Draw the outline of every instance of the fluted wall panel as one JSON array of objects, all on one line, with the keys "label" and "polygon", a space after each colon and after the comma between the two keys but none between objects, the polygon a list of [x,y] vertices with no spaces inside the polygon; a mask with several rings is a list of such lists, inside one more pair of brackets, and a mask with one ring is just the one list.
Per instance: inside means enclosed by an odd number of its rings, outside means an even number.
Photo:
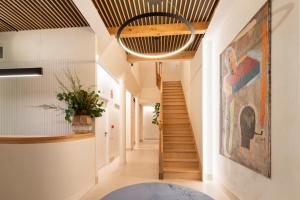
[{"label": "fluted wall panel", "polygon": [[[24,78],[0,79],[0,135],[43,135],[47,136],[54,135],[65,135],[71,133],[71,125],[64,120],[64,114],[62,111],[46,110],[40,108],[37,106],[44,104],[58,104],[64,107],[66,106],[62,103],[58,102],[56,98],[57,93],[60,89],[55,76],[56,75],[61,79],[64,84],[68,84],[68,81],[63,74],[66,70],[82,72],[83,70],[85,72],[84,77],[89,77],[89,79],[83,81],[89,86],[94,85],[94,79],[95,63],[75,63],[65,60],[60,60],[58,61],[41,61],[22,63],[9,64],[10,66],[43,67],[44,73],[43,77],[30,77]],[[82,77],[81,73],[78,74]]]},{"label": "fluted wall panel", "polygon": [[55,135],[66,135],[71,133],[71,127],[64,119],[64,113],[52,110],[44,110],[36,106],[43,104],[57,104],[56,94],[60,91],[55,75],[59,76],[62,81],[67,84],[67,81],[63,74],[68,68],[71,71],[76,71],[83,85],[92,86],[96,83],[95,72],[96,68],[95,55],[95,36],[93,32],[90,28],[72,28],[68,29],[42,30],[0,33],[0,46],[3,46],[4,52],[4,58],[0,60],[0,68],[33,67],[42,67],[45,74],[41,77],[35,77],[4,79],[0,77],[0,135],[50,136]]}]

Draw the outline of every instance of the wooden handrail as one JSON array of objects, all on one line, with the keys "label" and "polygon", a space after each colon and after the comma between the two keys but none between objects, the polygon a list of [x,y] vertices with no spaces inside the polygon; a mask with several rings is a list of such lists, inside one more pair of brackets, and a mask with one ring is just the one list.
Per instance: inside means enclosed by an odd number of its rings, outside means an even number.
[{"label": "wooden handrail", "polygon": [[162,75],[162,63],[160,62],[156,62],[156,84],[159,90],[160,88],[161,90]]},{"label": "wooden handrail", "polygon": [[62,136],[0,136],[0,144],[32,144],[49,143],[53,143],[64,142],[81,140],[95,137],[95,134],[93,133],[84,133],[82,134],[73,134]]},{"label": "wooden handrail", "polygon": [[163,121],[163,88],[162,71],[162,63],[158,63],[156,68],[157,76],[157,86],[159,83],[160,95],[160,105],[159,122],[159,130],[160,134],[159,139],[160,137],[159,144],[159,179],[163,179],[163,154],[164,150],[163,143],[163,130],[164,132],[163,126],[164,122]]}]

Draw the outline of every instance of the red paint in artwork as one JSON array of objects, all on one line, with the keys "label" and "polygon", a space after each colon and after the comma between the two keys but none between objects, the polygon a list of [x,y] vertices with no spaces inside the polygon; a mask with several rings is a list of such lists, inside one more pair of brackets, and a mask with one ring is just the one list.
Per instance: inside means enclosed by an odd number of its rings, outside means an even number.
[{"label": "red paint in artwork", "polygon": [[263,24],[262,29],[262,62],[261,69],[261,85],[260,108],[260,126],[262,130],[264,128],[265,116],[265,107],[267,91],[267,70],[268,52],[268,28],[267,24]]}]

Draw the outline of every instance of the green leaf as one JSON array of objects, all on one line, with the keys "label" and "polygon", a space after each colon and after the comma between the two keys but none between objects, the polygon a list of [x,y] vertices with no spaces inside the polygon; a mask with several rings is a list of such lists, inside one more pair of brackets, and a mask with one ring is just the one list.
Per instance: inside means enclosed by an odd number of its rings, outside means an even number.
[{"label": "green leaf", "polygon": [[39,107],[46,109],[64,110],[65,114],[65,120],[71,123],[73,116],[82,114],[91,116],[92,117],[101,117],[103,112],[106,110],[103,107],[104,103],[101,99],[99,95],[100,91],[87,89],[88,90],[84,90],[81,84],[76,72],[72,73],[69,69],[64,72],[65,77],[69,82],[70,88],[65,85],[63,81],[62,81],[56,76],[59,85],[62,91],[57,94],[56,97],[59,101],[66,103],[66,109],[61,109],[61,107],[52,105],[43,105]]}]

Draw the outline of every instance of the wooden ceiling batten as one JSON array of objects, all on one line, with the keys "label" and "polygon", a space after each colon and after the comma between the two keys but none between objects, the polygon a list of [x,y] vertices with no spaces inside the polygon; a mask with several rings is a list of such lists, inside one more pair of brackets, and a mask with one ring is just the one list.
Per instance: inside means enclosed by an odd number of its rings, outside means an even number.
[{"label": "wooden ceiling batten", "polygon": [[[44,6],[42,6],[41,2],[43,1],[39,1],[37,2],[32,2],[34,5],[39,11],[43,16],[45,16],[49,15],[49,14],[45,8],[44,10]],[[51,24],[51,26],[56,28],[59,27],[59,26],[56,20],[53,20],[45,19],[47,24]]]},{"label": "wooden ceiling batten", "polygon": [[[185,50],[188,52],[192,52],[197,50],[206,31],[219,0],[91,0],[94,4],[99,14],[111,35],[115,35],[120,26],[126,21],[135,16],[142,14],[153,12],[166,12],[180,15],[192,23],[196,31],[195,39],[191,45]],[[148,17],[134,22],[124,29],[120,37],[121,39],[128,48],[139,53],[153,54],[166,53],[177,49],[184,45],[188,40],[190,36],[190,31],[179,20],[168,17]]]},{"label": "wooden ceiling batten", "polygon": [[210,21],[215,11],[215,9],[218,3],[218,0],[214,0],[209,12],[209,14],[205,20]]},{"label": "wooden ceiling batten", "polygon": [[[180,23],[176,23],[178,24],[161,24],[149,25],[133,26],[129,26],[127,27],[122,31],[121,38],[134,37],[160,36],[175,35],[189,35],[191,34],[189,28],[185,25],[187,24]],[[208,23],[206,22],[198,22],[196,23],[192,23],[192,24],[194,28],[195,34],[204,34],[208,27]],[[117,27],[110,27],[112,28],[108,28],[108,32],[112,35],[116,35],[117,32],[119,28]]]},{"label": "wooden ceiling batten", "polygon": [[[163,60],[189,60],[193,58],[195,54],[195,52],[194,51],[190,52],[192,51],[184,51],[182,52],[177,54],[173,56],[168,57],[159,59],[147,59],[150,60],[158,61]],[[127,61],[129,62],[133,62],[144,61],[146,60],[143,58],[142,58],[132,55],[128,55],[127,57]],[[155,55],[157,54],[153,54],[151,55]]]},{"label": "wooden ceiling batten", "polygon": [[75,5],[72,0],[8,0],[4,1],[0,0],[0,19],[1,20],[15,28],[8,28],[0,22],[0,32],[29,30],[44,29],[64,28],[73,27],[82,27],[89,26],[87,21],[84,18]]},{"label": "wooden ceiling batten", "polygon": [[[116,13],[116,11],[112,4],[112,1],[109,1],[109,5],[107,3],[106,5],[106,1],[105,0],[105,4],[106,6],[110,6],[110,8],[107,12],[105,9],[105,13],[106,12],[112,13],[109,15],[112,17],[108,17],[112,19],[116,27],[117,26],[120,24],[120,19],[117,17],[115,18],[114,16],[118,16]],[[113,13],[110,12],[112,9]],[[100,0],[100,1],[102,5],[102,1]],[[114,15],[113,17],[112,14],[114,14]]]},{"label": "wooden ceiling batten", "polygon": [[[35,18],[36,18],[35,21],[37,22],[33,23],[35,22],[32,23],[35,24],[39,27],[36,29],[42,29],[42,27],[49,28],[49,27],[46,22],[44,18],[39,15],[39,12],[37,12],[35,13],[34,7],[32,5],[30,1],[26,2],[28,6],[24,7],[23,7],[26,11],[26,12],[31,14],[29,15],[23,15],[26,17],[28,16],[30,21],[34,21],[31,19],[34,19],[30,17],[29,16],[33,16],[36,15]],[[15,4],[15,6],[20,6],[20,7],[23,5]],[[26,22],[28,20],[27,18]]]},{"label": "wooden ceiling batten", "polygon": [[[39,24],[34,24],[32,21],[26,14],[30,12],[26,9],[21,7],[20,5],[16,4],[12,4],[12,2],[8,2],[7,6],[8,6],[7,8],[9,12],[13,13],[14,11],[14,10],[18,12],[21,12],[24,17],[25,21],[21,23],[25,26],[21,26],[24,27],[26,27],[27,26],[33,29],[34,28],[38,28],[40,27]],[[15,17],[11,17],[15,20],[19,20],[15,18],[18,16],[13,16]]]},{"label": "wooden ceiling batten", "polygon": [[5,22],[0,19],[0,29],[7,31],[15,31],[16,29]]},{"label": "wooden ceiling batten", "polygon": [[66,15],[64,16],[72,16],[67,19],[70,23],[71,24],[73,25],[71,26],[79,26],[79,24],[77,24],[77,22],[76,17],[74,17],[71,11],[69,11],[71,10],[67,8],[65,4],[58,4],[59,9]]},{"label": "wooden ceiling batten", "polygon": [[[31,27],[30,26],[29,24],[24,25],[24,23],[19,22],[16,17],[17,16],[11,15],[12,11],[10,6],[7,7],[7,9],[4,9],[3,1],[2,3],[0,0],[0,11],[1,15],[4,15],[0,17],[2,18],[1,19],[12,26],[13,26],[17,31],[19,27],[24,28],[27,26]],[[15,24],[14,22],[15,20]]]},{"label": "wooden ceiling batten", "polygon": [[205,20],[203,19],[207,18],[208,15],[207,14],[208,9],[211,5],[211,2],[214,2],[212,1],[208,1],[207,5],[204,12],[202,20]]},{"label": "wooden ceiling batten", "polygon": [[47,16],[50,15],[54,16],[53,17],[52,21],[54,21],[56,25],[56,27],[62,27],[66,26],[64,25],[62,20],[58,17],[57,16],[55,12],[43,1],[38,1],[39,5],[40,6],[44,9],[47,14]]}]

